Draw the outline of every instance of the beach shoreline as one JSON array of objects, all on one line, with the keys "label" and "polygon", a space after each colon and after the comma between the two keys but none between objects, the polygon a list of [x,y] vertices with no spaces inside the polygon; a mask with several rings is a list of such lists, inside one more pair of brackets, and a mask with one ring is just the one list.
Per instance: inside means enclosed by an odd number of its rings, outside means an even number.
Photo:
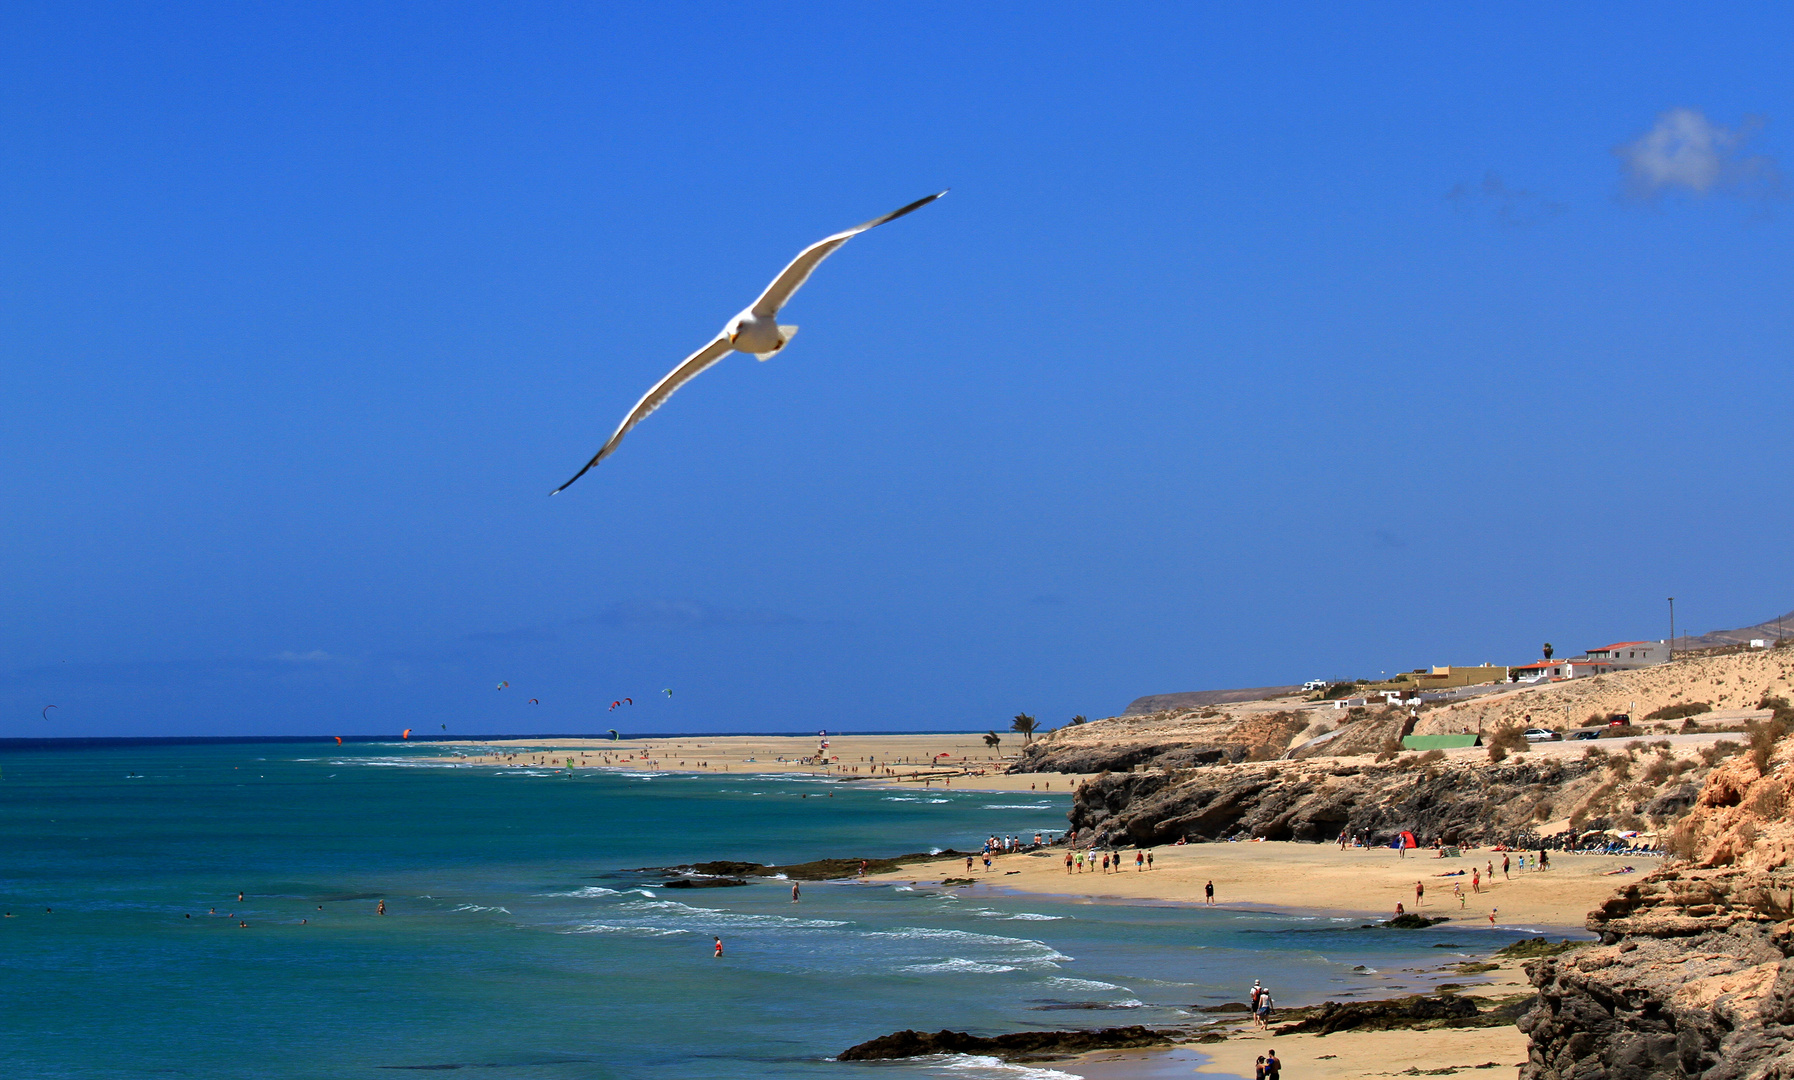
[{"label": "beach shoreline", "polygon": [[[870,880],[929,887],[964,878],[1012,894],[1033,894],[1095,904],[1205,905],[1205,884],[1216,883],[1216,907],[1378,923],[1402,911],[1450,919],[1443,925],[1492,926],[1557,939],[1588,939],[1584,920],[1627,876],[1608,873],[1629,864],[1621,857],[1553,852],[1551,870],[1519,869],[1519,853],[1466,848],[1458,856],[1286,841],[1166,845],[1152,848],[1153,869],[1135,869],[1135,848],[1119,849],[1121,868],[1103,874],[1099,864],[1065,873],[1066,845],[994,854],[988,873],[979,857],[967,873],[963,857],[911,863]],[[819,738],[744,736],[622,740],[514,740],[453,744],[461,753],[435,759],[446,763],[560,768],[571,755],[577,768],[704,774],[770,775],[883,786],[1067,796],[1087,777],[1075,774],[1006,774],[1013,757],[985,747],[981,734],[830,736],[827,763],[818,762]],[[1350,1030],[1324,1035],[1260,1033],[1244,1021],[1212,1029],[1227,1034],[1223,1041],[1155,1049],[1100,1051],[1046,1066],[1092,1080],[1146,1080],[1174,1075],[1250,1076],[1256,1056],[1274,1047],[1291,1075],[1308,1080],[1379,1080],[1411,1069],[1497,1072],[1524,1063],[1528,1039],[1515,1027]],[[1460,995],[1491,999],[1532,993],[1519,961],[1505,960],[1493,971],[1454,978]],[[1656,861],[1631,858],[1639,877],[1655,868]],[[1414,992],[1390,981],[1391,996]],[[1425,891],[1417,906],[1413,889],[1417,880]]]}]

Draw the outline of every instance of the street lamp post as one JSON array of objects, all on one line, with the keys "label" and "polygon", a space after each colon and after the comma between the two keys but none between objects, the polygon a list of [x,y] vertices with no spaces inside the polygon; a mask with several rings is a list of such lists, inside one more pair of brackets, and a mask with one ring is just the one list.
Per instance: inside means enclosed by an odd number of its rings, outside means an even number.
[{"label": "street lamp post", "polygon": [[1668,645],[1668,658],[1673,660],[1675,635],[1674,628],[1674,606],[1675,598],[1672,596],[1668,598],[1670,622],[1670,637]]}]

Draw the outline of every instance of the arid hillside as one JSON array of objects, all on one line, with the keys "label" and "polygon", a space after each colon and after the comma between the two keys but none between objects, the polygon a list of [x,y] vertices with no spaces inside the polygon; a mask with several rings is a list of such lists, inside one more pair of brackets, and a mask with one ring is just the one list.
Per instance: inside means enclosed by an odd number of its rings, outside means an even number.
[{"label": "arid hillside", "polygon": [[1664,665],[1530,687],[1423,710],[1413,734],[1492,732],[1507,724],[1533,724],[1558,729],[1580,727],[1618,712],[1640,719],[1660,709],[1699,702],[1710,705],[1713,711],[1754,710],[1765,697],[1794,695],[1794,647],[1683,657]]}]

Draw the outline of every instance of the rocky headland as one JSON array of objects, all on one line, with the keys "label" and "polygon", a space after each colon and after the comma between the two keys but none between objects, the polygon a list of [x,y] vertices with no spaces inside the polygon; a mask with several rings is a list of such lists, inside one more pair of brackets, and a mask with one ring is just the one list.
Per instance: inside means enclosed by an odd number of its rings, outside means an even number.
[{"label": "rocky headland", "polygon": [[1540,997],[1518,1023],[1532,1041],[1522,1080],[1619,1080],[1696,1077],[1706,1080],[1753,1080],[1794,1076],[1794,826],[1787,820],[1794,749],[1782,736],[1794,722],[1794,713],[1781,702],[1775,718],[1752,731],[1750,748],[1713,770],[1671,840],[1679,860],[1621,889],[1588,917],[1588,928],[1601,936],[1601,945],[1533,962],[1527,971]]}]

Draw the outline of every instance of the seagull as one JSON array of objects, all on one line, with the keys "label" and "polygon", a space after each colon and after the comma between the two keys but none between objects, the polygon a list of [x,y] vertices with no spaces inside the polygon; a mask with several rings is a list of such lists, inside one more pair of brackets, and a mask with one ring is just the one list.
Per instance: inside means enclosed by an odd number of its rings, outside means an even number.
[{"label": "seagull", "polygon": [[550,494],[559,494],[614,451],[629,430],[668,399],[680,387],[733,351],[754,355],[761,362],[769,359],[783,349],[797,332],[798,326],[776,324],[778,312],[807,280],[821,262],[855,236],[913,212],[948,193],[942,191],[917,200],[890,213],[829,236],[805,248],[780,273],[754,303],[731,319],[717,337],[681,362],[646,393],[629,412],[608,440],[580,471]]}]

